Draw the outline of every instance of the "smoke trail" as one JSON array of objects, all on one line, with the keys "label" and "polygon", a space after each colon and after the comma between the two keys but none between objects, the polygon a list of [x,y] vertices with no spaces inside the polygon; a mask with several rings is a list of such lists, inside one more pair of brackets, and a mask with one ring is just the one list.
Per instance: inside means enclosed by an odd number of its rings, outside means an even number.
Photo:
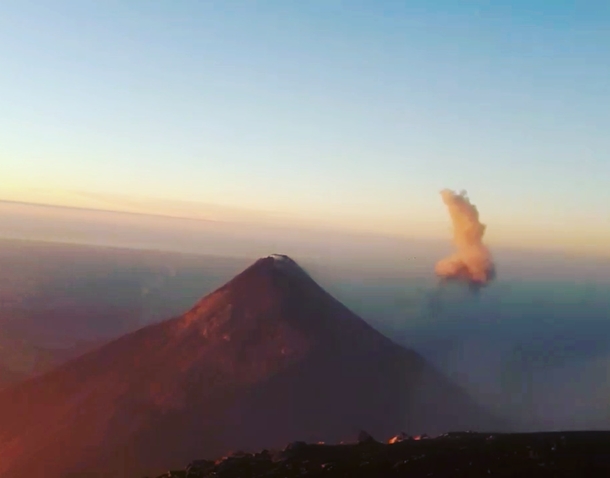
[{"label": "smoke trail", "polygon": [[486,226],[480,223],[478,210],[469,200],[464,190],[459,193],[446,189],[441,192],[442,198],[448,209],[452,221],[454,234],[453,239],[457,251],[448,257],[441,260],[436,264],[435,273],[444,280],[455,280],[466,281],[474,292],[495,278],[495,267],[490,252],[482,241],[485,232]]}]

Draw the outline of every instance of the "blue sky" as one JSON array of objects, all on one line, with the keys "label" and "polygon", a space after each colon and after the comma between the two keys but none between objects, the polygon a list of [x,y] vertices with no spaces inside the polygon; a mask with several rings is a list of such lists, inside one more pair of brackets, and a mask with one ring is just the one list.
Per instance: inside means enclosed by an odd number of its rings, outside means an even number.
[{"label": "blue sky", "polygon": [[87,205],[83,193],[102,195],[120,209],[125,195],[169,203],[184,200],[193,211],[202,203],[294,216],[299,221],[336,223],[343,227],[408,235],[415,232],[445,233],[447,218],[437,191],[445,187],[468,190],[495,241],[544,243],[549,239],[569,246],[603,248],[610,238],[610,8],[607,2],[528,1],[412,1],[222,1],[23,1],[6,4],[0,17],[0,178],[0,199],[37,200],[37,189],[48,190],[45,201]]}]

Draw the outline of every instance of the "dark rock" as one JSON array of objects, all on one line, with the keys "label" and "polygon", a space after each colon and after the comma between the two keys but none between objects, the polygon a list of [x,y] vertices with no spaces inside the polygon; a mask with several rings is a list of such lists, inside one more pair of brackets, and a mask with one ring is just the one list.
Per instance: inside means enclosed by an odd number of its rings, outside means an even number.
[{"label": "dark rock", "polygon": [[361,430],[358,435],[358,443],[360,444],[364,444],[377,443],[377,441],[367,432],[363,430]]},{"label": "dark rock", "polygon": [[161,475],[157,478],[186,478],[187,474],[186,470],[171,470],[166,473],[162,475]]},{"label": "dark rock", "polygon": [[207,460],[196,460],[188,465],[186,469],[186,478],[199,478],[203,476],[209,476],[209,472],[215,467],[215,462]]},{"label": "dark rock", "polygon": [[300,441],[294,441],[296,442],[292,442],[287,445],[284,451],[297,451],[300,449],[306,448],[308,446],[307,443]]},{"label": "dark rock", "polygon": [[[561,477],[582,476],[593,477],[610,476],[610,432],[585,432],[504,434],[472,433],[448,434],[424,440],[405,440],[391,444],[366,441],[377,445],[365,447],[359,444],[343,445],[322,445],[293,442],[281,453],[291,455],[279,461],[272,461],[273,454],[266,450],[256,454],[231,455],[215,462],[204,460],[191,463],[185,472],[173,471],[161,476],[168,478],[331,478],[346,477],[375,478],[379,477],[390,478],[407,476],[413,478],[433,476],[476,478],[494,476],[552,476]],[[561,453],[555,452],[561,442]],[[400,433],[397,437],[408,436]]]}]

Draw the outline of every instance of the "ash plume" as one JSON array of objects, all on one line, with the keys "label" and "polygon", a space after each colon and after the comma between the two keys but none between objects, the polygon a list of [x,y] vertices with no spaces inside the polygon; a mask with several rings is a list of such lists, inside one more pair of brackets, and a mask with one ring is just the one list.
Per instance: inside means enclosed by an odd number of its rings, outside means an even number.
[{"label": "ash plume", "polygon": [[469,201],[465,190],[458,193],[445,189],[441,193],[442,198],[447,207],[453,226],[453,241],[456,248],[455,253],[439,261],[435,267],[436,274],[445,280],[452,280],[465,281],[475,291],[495,278],[495,267],[489,250],[483,243],[483,236],[487,227],[479,221],[479,214],[477,208]]}]

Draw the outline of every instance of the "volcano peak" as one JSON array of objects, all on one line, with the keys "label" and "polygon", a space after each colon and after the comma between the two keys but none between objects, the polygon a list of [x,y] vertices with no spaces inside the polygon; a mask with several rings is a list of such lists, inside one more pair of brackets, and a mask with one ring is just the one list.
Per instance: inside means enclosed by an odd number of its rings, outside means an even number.
[{"label": "volcano peak", "polygon": [[296,265],[296,262],[293,260],[288,256],[284,254],[280,254],[274,253],[275,254],[271,254],[267,257],[276,261],[279,263],[288,263]]},{"label": "volcano peak", "polygon": [[271,262],[274,267],[282,269],[289,269],[302,271],[302,268],[298,265],[296,261],[295,261],[287,255],[283,254],[278,254],[274,253],[262,259]]},{"label": "volcano peak", "polygon": [[287,255],[277,253],[273,253],[256,261],[249,269],[250,272],[257,274],[263,273],[278,277],[291,277],[295,279],[304,279],[308,282],[313,281],[309,275],[297,262]]},{"label": "volcano peak", "polygon": [[183,315],[150,325],[115,340],[52,371],[0,392],[0,475],[18,478],[60,478],[74,472],[97,471],[123,477],[151,475],[178,466],[202,450],[214,456],[238,449],[272,448],[295,439],[310,441],[336,441],[360,429],[370,430],[374,436],[389,435],[398,427],[409,433],[440,433],[449,429],[471,429],[498,422],[415,352],[396,345],[327,292],[292,259],[284,254],[273,254],[260,259],[217,290],[205,296]]}]

